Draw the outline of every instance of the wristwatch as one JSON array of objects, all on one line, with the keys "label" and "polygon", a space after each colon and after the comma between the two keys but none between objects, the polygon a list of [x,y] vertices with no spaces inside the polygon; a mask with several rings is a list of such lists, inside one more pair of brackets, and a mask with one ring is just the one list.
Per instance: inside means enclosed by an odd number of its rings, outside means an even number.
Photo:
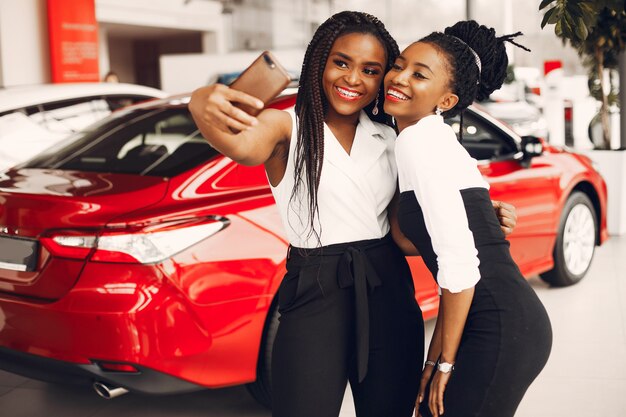
[{"label": "wristwatch", "polygon": [[454,370],[454,365],[450,363],[446,362],[441,362],[439,363],[438,364],[438,371],[444,373],[449,373]]}]

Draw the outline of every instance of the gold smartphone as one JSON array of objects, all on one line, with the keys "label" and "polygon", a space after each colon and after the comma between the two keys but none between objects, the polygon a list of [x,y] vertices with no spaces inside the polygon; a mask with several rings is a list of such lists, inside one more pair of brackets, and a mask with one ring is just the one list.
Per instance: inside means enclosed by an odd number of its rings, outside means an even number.
[{"label": "gold smartphone", "polygon": [[[229,87],[244,92],[261,100],[266,105],[283,91],[291,81],[291,78],[287,72],[269,51],[264,51]],[[240,103],[236,103],[235,105],[255,117],[262,110]]]}]

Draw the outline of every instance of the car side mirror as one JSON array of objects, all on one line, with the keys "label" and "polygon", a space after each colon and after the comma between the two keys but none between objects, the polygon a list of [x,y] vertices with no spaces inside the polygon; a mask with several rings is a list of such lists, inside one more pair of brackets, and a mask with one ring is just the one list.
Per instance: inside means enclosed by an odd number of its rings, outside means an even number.
[{"label": "car side mirror", "polygon": [[522,136],[521,146],[523,155],[522,162],[522,166],[526,167],[530,166],[530,162],[532,158],[543,155],[544,150],[544,146],[542,140],[534,136]]}]

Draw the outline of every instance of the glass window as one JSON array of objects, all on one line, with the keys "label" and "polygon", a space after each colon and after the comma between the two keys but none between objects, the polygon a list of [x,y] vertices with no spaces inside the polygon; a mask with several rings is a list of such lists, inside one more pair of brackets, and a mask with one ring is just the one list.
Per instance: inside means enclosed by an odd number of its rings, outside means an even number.
[{"label": "glass window", "polygon": [[[496,127],[489,123],[470,111],[466,111],[463,122],[463,130],[462,143],[470,155],[477,160],[492,160],[503,159],[511,156],[517,152],[517,148],[513,140]],[[459,138],[460,136],[460,119],[459,116],[445,120],[453,129]]]},{"label": "glass window", "polygon": [[67,135],[49,131],[45,129],[25,114],[20,112],[14,112],[0,116],[0,171],[3,171],[15,165],[25,161],[31,158],[47,148],[63,139]]},{"label": "glass window", "polygon": [[37,168],[120,173],[171,177],[219,155],[200,134],[187,109],[180,109],[139,110],[123,113],[118,117],[112,117],[93,127],[91,131],[80,134],[59,146],[49,149],[43,154],[25,164],[25,168]]},{"label": "glass window", "polygon": [[32,120],[52,132],[69,133],[79,131],[90,124],[107,116],[112,112],[106,100],[98,98],[79,101],[59,103],[55,103],[43,105],[43,110],[30,116]]}]

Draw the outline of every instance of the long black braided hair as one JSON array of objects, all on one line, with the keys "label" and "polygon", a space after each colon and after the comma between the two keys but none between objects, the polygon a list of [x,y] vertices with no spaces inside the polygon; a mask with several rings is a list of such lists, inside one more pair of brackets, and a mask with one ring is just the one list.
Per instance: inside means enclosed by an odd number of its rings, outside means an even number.
[{"label": "long black braided hair", "polygon": [[[476,100],[482,101],[488,98],[492,92],[500,88],[505,80],[508,63],[505,42],[508,42],[529,52],[529,49],[515,42],[513,39],[523,34],[519,32],[513,34],[497,37],[493,28],[489,28],[474,21],[459,21],[452,26],[445,29],[443,33],[439,32],[434,32],[418,41],[431,44],[446,57],[450,78],[450,90],[459,97],[459,102],[451,109],[443,113],[443,117],[452,117],[461,114],[461,139],[463,130],[463,111]],[[479,56],[481,66],[480,71],[472,50]]]},{"label": "long black braided hair", "polygon": [[[295,183],[290,200],[290,205],[305,186],[308,193],[309,223],[310,228],[308,236],[315,234],[320,244],[320,237],[314,227],[316,213],[318,213],[318,202],[317,195],[324,158],[324,122],[328,107],[328,101],[324,93],[322,85],[323,74],[330,51],[335,41],[341,36],[354,33],[373,35],[379,40],[385,49],[387,62],[385,72],[389,70],[399,54],[398,45],[388,32],[382,22],[374,16],[366,13],[350,11],[343,11],[328,18],[316,31],[306,50],[301,71],[299,91],[297,96],[295,110],[297,118],[297,138],[294,179]],[[373,121],[393,126],[392,118],[383,112],[384,98],[384,86],[382,81],[378,95],[378,114],[374,116],[373,111],[376,100],[366,106],[364,110]]]}]

